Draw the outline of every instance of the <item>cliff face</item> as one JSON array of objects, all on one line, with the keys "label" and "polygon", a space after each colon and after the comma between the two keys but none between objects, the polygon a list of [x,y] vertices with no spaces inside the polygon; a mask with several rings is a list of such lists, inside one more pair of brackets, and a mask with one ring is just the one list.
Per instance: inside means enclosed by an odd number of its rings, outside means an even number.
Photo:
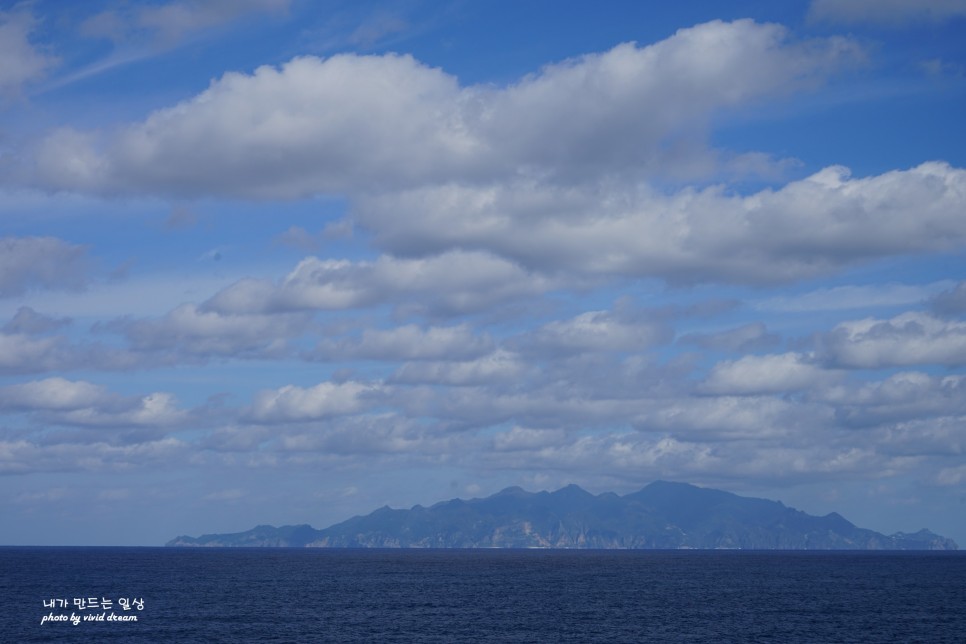
[{"label": "cliff face", "polygon": [[262,526],[239,534],[178,537],[166,545],[182,546],[452,548],[721,549],[859,549],[894,550],[957,549],[955,542],[925,530],[912,534],[899,533],[889,536],[859,528],[835,513],[822,517],[812,516],[774,501],[741,497],[730,493],[678,483],[656,482],[633,494],[623,496],[607,493],[595,496],[574,485],[552,492],[529,493],[519,488],[509,488],[483,499],[445,501],[428,508],[418,505],[408,510],[380,509],[318,531],[306,525],[277,528]]}]

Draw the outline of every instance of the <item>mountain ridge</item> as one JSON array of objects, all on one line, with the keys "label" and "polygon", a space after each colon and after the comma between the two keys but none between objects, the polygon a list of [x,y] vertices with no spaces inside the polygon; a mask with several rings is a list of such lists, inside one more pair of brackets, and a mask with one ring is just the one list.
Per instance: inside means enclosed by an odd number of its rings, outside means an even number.
[{"label": "mountain ridge", "polygon": [[528,492],[514,485],[485,498],[443,500],[428,507],[417,504],[408,509],[381,508],[319,530],[305,524],[276,527],[262,524],[242,533],[178,536],[165,544],[170,547],[316,547],[339,548],[546,548],[619,549],[898,550],[958,550],[956,542],[925,529],[915,532],[886,535],[856,526],[834,511],[820,518],[789,507],[778,501],[740,496],[730,492],[675,482],[655,481],[638,491],[621,496],[608,491],[597,496],[573,484],[554,491]]}]

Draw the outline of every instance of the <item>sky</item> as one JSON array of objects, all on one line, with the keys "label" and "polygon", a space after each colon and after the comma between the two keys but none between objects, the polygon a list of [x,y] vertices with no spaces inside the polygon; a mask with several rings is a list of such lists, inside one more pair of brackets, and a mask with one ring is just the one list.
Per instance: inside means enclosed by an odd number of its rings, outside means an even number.
[{"label": "sky", "polygon": [[928,529],[966,542],[966,0],[511,1],[169,0],[34,0],[0,5],[0,545],[160,545],[177,535],[244,531],[258,524],[325,526],[376,509],[486,496],[514,484],[536,492],[575,483],[594,493],[635,491],[655,480],[680,481],[773,499],[813,514],[840,513],[858,525],[887,533]]}]

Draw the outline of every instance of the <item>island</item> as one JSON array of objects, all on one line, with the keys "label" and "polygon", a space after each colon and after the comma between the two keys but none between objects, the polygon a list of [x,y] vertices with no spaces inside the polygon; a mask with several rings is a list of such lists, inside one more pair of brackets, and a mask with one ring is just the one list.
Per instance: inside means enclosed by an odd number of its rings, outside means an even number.
[{"label": "island", "polygon": [[468,500],[454,499],[426,507],[417,505],[409,509],[381,508],[320,530],[307,525],[272,526],[262,525],[241,533],[175,537],[165,545],[171,547],[309,547],[332,548],[546,548],[569,549],[732,549],[761,550],[958,550],[956,542],[926,530],[886,535],[856,526],[835,512],[820,517],[807,514],[776,501],[738,496],[729,492],[676,482],[655,481],[639,491],[621,496],[613,493],[594,495],[574,484],[552,492],[531,493],[513,486],[488,497]]}]

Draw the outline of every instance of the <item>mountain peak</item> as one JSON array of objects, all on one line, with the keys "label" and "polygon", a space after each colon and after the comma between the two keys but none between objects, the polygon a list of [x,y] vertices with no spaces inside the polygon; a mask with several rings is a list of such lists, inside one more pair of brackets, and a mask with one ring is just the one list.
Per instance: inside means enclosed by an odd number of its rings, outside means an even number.
[{"label": "mountain peak", "polygon": [[593,495],[576,484],[570,484],[551,493],[554,496],[570,498],[579,497],[588,497],[593,498]]},{"label": "mountain peak", "polygon": [[491,496],[514,496],[529,495],[530,493],[526,491],[520,486],[511,486],[503,489]]}]

